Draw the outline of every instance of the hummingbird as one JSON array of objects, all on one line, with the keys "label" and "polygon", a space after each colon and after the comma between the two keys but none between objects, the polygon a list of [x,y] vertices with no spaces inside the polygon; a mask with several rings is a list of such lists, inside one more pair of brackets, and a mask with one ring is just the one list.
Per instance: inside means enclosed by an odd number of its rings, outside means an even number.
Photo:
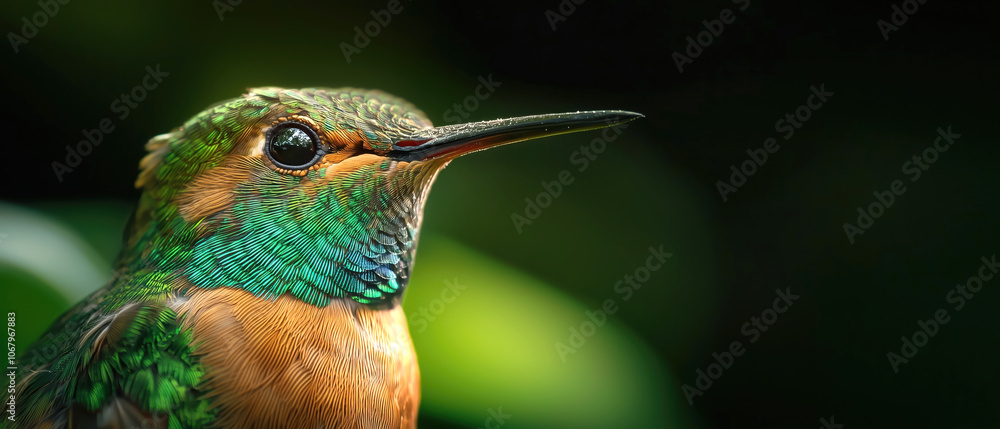
[{"label": "hummingbird", "polygon": [[265,87],[208,108],[174,130],[151,138],[135,184],[142,195],[127,226],[111,280],[58,318],[43,337],[26,351],[8,400],[16,405],[16,413],[5,417],[10,427],[191,428],[211,427],[254,428],[415,428],[420,400],[420,375],[401,301],[411,275],[425,200],[437,175],[451,160],[466,154],[529,139],[614,126],[643,116],[637,113],[615,110],[547,114],[434,127],[424,113],[408,102],[378,90],[308,88],[299,90]]}]

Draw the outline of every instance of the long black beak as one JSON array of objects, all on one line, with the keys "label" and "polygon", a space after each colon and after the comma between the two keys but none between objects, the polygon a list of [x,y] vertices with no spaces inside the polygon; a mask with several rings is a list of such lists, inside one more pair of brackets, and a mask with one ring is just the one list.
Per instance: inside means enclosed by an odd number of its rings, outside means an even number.
[{"label": "long black beak", "polygon": [[537,115],[428,128],[393,144],[393,150],[387,155],[401,161],[412,161],[442,158],[452,159],[462,155],[503,145],[531,139],[615,126],[642,117],[639,113],[616,110],[603,110],[566,113]]}]

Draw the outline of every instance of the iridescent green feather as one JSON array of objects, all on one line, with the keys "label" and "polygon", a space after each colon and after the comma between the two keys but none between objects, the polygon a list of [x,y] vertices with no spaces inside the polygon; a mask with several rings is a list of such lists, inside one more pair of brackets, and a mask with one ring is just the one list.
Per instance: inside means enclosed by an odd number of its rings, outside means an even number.
[{"label": "iridescent green feather", "polygon": [[202,219],[184,220],[175,201],[197,175],[224,164],[239,141],[277,114],[306,115],[328,131],[356,132],[367,137],[367,146],[376,151],[390,150],[392,142],[432,125],[420,112],[407,103],[378,91],[309,89],[298,91],[262,87],[245,96],[209,108],[170,133],[156,137],[146,146],[151,150],[138,180],[144,190],[128,231],[112,283],[66,313],[25,356],[21,374],[19,421],[64,423],[73,412],[85,411],[78,419],[95,419],[101,410],[131,408],[147,417],[163,414],[171,428],[204,427],[213,421],[216,410],[196,388],[204,375],[190,333],[181,329],[181,318],[165,304],[179,295],[179,283],[202,288],[239,287],[268,300],[285,293],[322,307],[338,296],[366,303],[387,303],[402,293],[408,279],[426,181],[415,177],[422,173],[416,168],[397,169],[393,160],[361,167],[310,196],[298,185],[304,180],[317,180],[326,170],[312,171],[304,177],[270,173],[260,160],[245,167],[253,169],[252,182],[235,184],[232,205]]},{"label": "iridescent green feather", "polygon": [[[236,185],[232,207],[194,224],[183,219],[170,199],[180,193],[195,175],[224,163],[235,142],[257,123],[278,113],[307,116],[327,129],[363,133],[376,150],[388,150],[393,142],[412,132],[432,126],[417,109],[405,102],[376,91],[307,89],[298,91],[262,88],[203,112],[169,135],[153,149],[155,178],[146,183],[142,206],[136,218],[131,245],[121,267],[132,271],[151,266],[181,276],[202,288],[237,287],[268,299],[288,293],[313,305],[326,305],[332,298],[347,297],[363,303],[387,302],[400,294],[405,286],[412,261],[421,192],[414,188],[424,184],[413,176],[419,172],[412,169],[396,169],[392,162],[365,166],[338,179],[337,185],[307,196],[300,185],[302,180],[315,180],[321,172],[312,170],[305,178],[278,174],[255,175],[251,182]],[[256,160],[246,168],[266,170],[261,160]],[[209,231],[199,236],[198,228]]]},{"label": "iridescent green feather", "polygon": [[49,329],[42,339],[29,348],[21,358],[24,363],[17,379],[23,380],[17,393],[19,411],[15,427],[38,421],[66,422],[74,412],[76,423],[92,419],[113,400],[132,408],[149,424],[162,420],[173,428],[189,428],[204,427],[214,421],[216,410],[195,388],[205,373],[193,353],[191,333],[182,329],[178,315],[154,301],[114,308],[103,289],[69,311]]}]

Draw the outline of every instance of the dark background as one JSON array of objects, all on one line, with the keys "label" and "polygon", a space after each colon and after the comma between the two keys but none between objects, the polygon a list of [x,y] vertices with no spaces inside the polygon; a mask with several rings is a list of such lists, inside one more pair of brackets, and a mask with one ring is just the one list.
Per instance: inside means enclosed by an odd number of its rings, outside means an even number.
[{"label": "dark background", "polygon": [[[652,358],[641,392],[652,391],[632,427],[818,427],[822,417],[850,427],[997,427],[998,280],[990,281],[959,311],[945,297],[998,251],[995,125],[998,66],[994,15],[985,2],[928,1],[884,41],[876,22],[890,19],[893,2],[776,4],[752,0],[744,12],[731,2],[584,2],[553,29],[544,14],[561,6],[552,2],[409,2],[348,64],[339,46],[387,3],[242,2],[220,18],[210,1],[161,4],[70,1],[16,53],[2,46],[3,199],[68,224],[110,259],[128,206],[139,194],[132,186],[146,139],[177,126],[204,107],[257,86],[350,86],[378,88],[410,100],[441,125],[447,110],[473,93],[480,75],[503,83],[467,120],[593,109],[628,109],[647,115],[624,131],[539,217],[519,235],[509,219],[563,169],[573,169],[569,155],[601,133],[591,132],[513,146],[458,160],[441,175],[428,203],[422,248],[441,235],[541,281],[581,311],[616,297],[611,285],[644,262],[648,246],[661,244],[675,256],[612,318],[613,334]],[[7,306],[21,312],[22,328],[37,333],[70,304],[45,288],[53,288],[10,263],[3,278]],[[58,181],[50,165],[105,116],[117,126],[75,170]],[[769,137],[777,137],[781,147],[724,203],[715,186]],[[670,57],[728,7],[737,18],[681,74]],[[681,390],[737,339],[748,350],[690,406]],[[852,245],[842,228],[899,178],[908,188]],[[887,358],[941,307],[952,317],[896,374]],[[751,345],[740,326],[770,306],[779,287],[802,297]],[[812,85],[835,93],[790,139],[783,140],[774,123],[806,102]],[[171,74],[121,121],[108,105],[143,79],[146,65]],[[914,183],[900,166],[933,144],[939,126],[962,136]],[[469,427],[481,420],[444,400],[422,414],[422,427]],[[504,427],[569,427],[574,408],[544,394],[533,400],[552,407],[552,420],[513,417]],[[35,2],[19,1],[4,8],[0,30],[20,32],[20,19],[41,10]],[[426,380],[433,356],[450,350],[424,350],[415,334]],[[516,306],[487,308],[502,319],[527,317]],[[585,392],[592,401],[612,401],[619,392],[599,388]],[[565,341],[566,326],[579,325],[583,312],[554,322]],[[598,352],[605,345],[596,338],[574,355]],[[0,224],[0,231],[15,239],[19,228]],[[530,390],[531,377],[509,381]],[[502,348],[523,349],[514,336]],[[430,263],[435,253],[421,253],[421,263]],[[475,357],[461,363],[476,371]]]}]

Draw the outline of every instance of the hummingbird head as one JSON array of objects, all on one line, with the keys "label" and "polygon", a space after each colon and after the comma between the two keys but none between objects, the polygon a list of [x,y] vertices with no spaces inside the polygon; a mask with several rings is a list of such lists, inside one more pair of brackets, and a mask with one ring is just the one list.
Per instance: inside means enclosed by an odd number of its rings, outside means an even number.
[{"label": "hummingbird head", "polygon": [[144,191],[128,231],[118,265],[119,272],[202,288],[235,287],[269,299],[287,293],[314,305],[325,305],[333,298],[350,298],[365,304],[394,303],[406,286],[414,256],[423,206],[431,185],[440,170],[456,157],[472,152],[533,138],[611,126],[642,116],[628,111],[606,111],[545,115],[436,127],[412,104],[382,92],[349,88],[288,90],[276,88],[258,88],[241,97],[212,106],[173,131],[153,138],[146,146],[150,153],[142,160],[136,186]]}]

